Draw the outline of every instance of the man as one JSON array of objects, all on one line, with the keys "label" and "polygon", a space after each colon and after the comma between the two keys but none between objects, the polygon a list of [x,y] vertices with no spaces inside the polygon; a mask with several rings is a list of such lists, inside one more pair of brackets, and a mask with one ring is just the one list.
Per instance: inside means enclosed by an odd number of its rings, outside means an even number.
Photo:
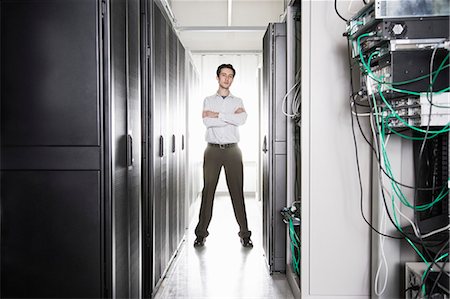
[{"label": "man", "polygon": [[214,197],[222,165],[225,169],[226,179],[231,198],[236,219],[240,227],[239,236],[244,247],[254,247],[250,238],[252,232],[248,230],[248,226],[243,193],[243,173],[242,154],[237,144],[239,141],[239,135],[238,126],[242,125],[246,122],[247,115],[241,99],[232,95],[229,89],[233,81],[235,74],[235,70],[231,64],[223,64],[218,67],[216,74],[219,88],[216,94],[205,98],[202,117],[205,125],[207,129],[206,134],[207,147],[204,153],[203,176],[204,174],[204,187],[202,193],[202,199],[199,217],[199,222],[195,230],[196,238],[194,246],[203,246],[206,238],[209,234],[207,229],[211,221]]}]

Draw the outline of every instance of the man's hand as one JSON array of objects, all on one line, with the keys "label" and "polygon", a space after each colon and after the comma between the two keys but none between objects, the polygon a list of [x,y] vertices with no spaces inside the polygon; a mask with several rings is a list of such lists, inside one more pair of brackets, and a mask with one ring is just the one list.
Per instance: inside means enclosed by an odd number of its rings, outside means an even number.
[{"label": "man's hand", "polygon": [[237,109],[237,111],[236,109],[234,113],[237,114],[241,113],[246,112],[244,108],[241,107]]},{"label": "man's hand", "polygon": [[208,117],[213,118],[218,118],[219,114],[218,112],[215,112],[207,110],[205,111],[203,111],[202,116],[204,118]]}]

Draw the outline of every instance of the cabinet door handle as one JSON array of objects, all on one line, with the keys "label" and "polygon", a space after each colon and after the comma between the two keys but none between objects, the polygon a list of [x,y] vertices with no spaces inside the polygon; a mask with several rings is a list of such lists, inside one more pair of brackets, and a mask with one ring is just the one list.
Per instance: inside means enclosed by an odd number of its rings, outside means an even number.
[{"label": "cabinet door handle", "polygon": [[176,138],[174,134],[172,136],[172,153],[175,153],[176,149],[176,145],[175,142]]},{"label": "cabinet door handle", "polygon": [[268,137],[264,136],[263,147],[262,151],[265,153],[267,153],[268,149],[267,148],[267,138]]},{"label": "cabinet door handle", "polygon": [[164,137],[161,135],[159,139],[159,156],[162,157],[164,156]]},{"label": "cabinet door handle", "polygon": [[127,166],[129,167],[133,165],[133,149],[132,144],[133,140],[131,135],[129,133],[127,136]]},{"label": "cabinet door handle", "polygon": [[183,138],[185,138],[183,133],[182,138],[182,150],[184,150],[185,146],[185,139]]}]

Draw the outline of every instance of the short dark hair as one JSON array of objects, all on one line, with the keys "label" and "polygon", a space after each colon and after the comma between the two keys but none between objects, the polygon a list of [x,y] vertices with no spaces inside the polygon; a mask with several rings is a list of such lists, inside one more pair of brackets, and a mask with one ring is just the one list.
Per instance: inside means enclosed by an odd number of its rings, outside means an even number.
[{"label": "short dark hair", "polygon": [[217,73],[217,77],[219,77],[220,73],[223,68],[228,68],[232,70],[233,72],[233,77],[235,76],[236,72],[232,65],[230,64],[222,64],[217,68],[216,75]]}]

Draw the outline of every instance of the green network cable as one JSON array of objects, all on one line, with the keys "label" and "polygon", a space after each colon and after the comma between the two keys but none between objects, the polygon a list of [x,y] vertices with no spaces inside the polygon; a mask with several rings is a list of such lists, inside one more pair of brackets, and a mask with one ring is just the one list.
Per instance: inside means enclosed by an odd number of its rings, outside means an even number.
[{"label": "green network cable", "polygon": [[300,240],[295,231],[295,225],[294,227],[292,218],[290,218],[289,223],[289,233],[291,241],[290,243],[292,255],[292,265],[294,272],[298,275],[300,275]]},{"label": "green network cable", "polygon": [[[399,82],[389,82],[383,81],[383,78],[375,76],[370,68],[370,64],[371,60],[374,56],[379,54],[379,51],[375,51],[370,55],[367,63],[365,62],[364,57],[362,53],[361,46],[361,38],[371,36],[375,34],[372,32],[360,35],[357,39],[357,47],[359,54],[360,60],[365,70],[370,77],[377,82],[381,84],[396,85],[402,85],[422,80],[430,76],[429,74],[408,80]],[[434,83],[438,75],[442,69],[449,68],[450,64],[445,65],[450,56],[450,53],[446,55],[446,56],[437,70],[431,73],[431,75],[436,74],[432,82]],[[445,92],[444,90],[439,92]],[[408,93],[408,91],[405,92]]]},{"label": "green network cable", "polygon": [[[391,195],[393,213],[395,224],[397,228],[399,231],[403,231],[400,225],[397,215],[395,207],[395,196]],[[386,151],[384,146],[385,140],[384,131],[381,127],[380,129],[380,124],[378,121],[376,122],[379,133],[380,131],[380,136],[383,154],[387,159],[387,157]],[[426,265],[430,266],[430,264],[426,259],[424,256],[411,240],[408,238],[406,238],[407,241],[424,262]],[[378,115],[378,110],[374,96],[373,96],[375,111]],[[387,169],[388,170],[390,175],[392,175],[392,173],[390,167],[389,161],[387,161],[388,166]],[[433,201],[435,202],[429,204],[430,207],[437,201]],[[447,191],[443,194],[448,194],[448,189]],[[442,190],[441,193],[442,195]]]},{"label": "green network cable", "polygon": [[[441,200],[446,197],[449,191],[447,187],[448,186],[444,186],[441,191],[438,195],[432,202],[428,204],[415,206],[410,204],[400,187],[395,181],[391,180],[391,185],[394,192],[402,203],[403,204],[408,207],[414,209],[418,211],[424,211],[431,208],[434,205]],[[390,176],[394,177],[392,172],[390,163],[388,155],[384,144],[385,138],[385,130],[384,126],[385,122],[384,119],[381,123],[381,128],[379,127],[379,123],[377,122],[379,132],[381,139],[381,147],[383,159],[384,163],[386,167],[386,170]],[[374,98],[374,106],[378,114],[378,109],[376,105],[376,101]]]},{"label": "green network cable", "polygon": [[[396,135],[400,136],[402,138],[409,140],[417,140],[419,141],[424,139],[425,137],[417,137],[405,135],[395,130],[391,127],[389,126],[387,121],[391,118],[395,117],[392,115],[394,114],[389,114],[382,120],[383,122],[384,128],[387,128],[388,130]],[[426,136],[426,138],[427,140],[432,139],[441,134],[440,132],[438,133],[436,133]],[[448,124],[443,128],[446,128],[450,126],[450,124]]]},{"label": "green network cable", "polygon": [[[445,68],[449,66],[448,65],[444,65],[450,57],[450,53],[446,55],[446,56],[436,71],[431,73],[432,80],[428,90],[426,91],[427,93],[428,94],[435,82],[437,78],[439,73]],[[394,91],[412,95],[420,96],[422,94],[419,92],[414,92],[406,90],[395,88],[388,85],[395,85],[392,83],[387,83],[388,90],[389,89],[390,89]],[[448,87],[436,92],[433,93],[437,94],[440,94],[446,92],[450,90],[450,87]],[[450,108],[449,106],[441,106],[439,107],[446,108]],[[430,77],[430,75],[426,75],[421,77],[424,77],[422,78]],[[410,82],[406,81],[404,81],[408,83]],[[435,76],[432,75],[435,74]]]},{"label": "green network cable", "polygon": [[370,66],[372,58],[376,55],[377,55],[381,52],[377,51],[375,51],[369,56],[367,64]]},{"label": "green network cable", "polygon": [[[367,33],[362,35],[357,38],[357,45],[359,53],[361,63],[363,67],[367,73],[367,75],[378,83],[378,90],[382,97],[383,97],[380,86],[384,84],[387,88],[389,90],[416,96],[420,96],[421,92],[410,91],[393,87],[393,85],[401,85],[414,82],[419,81],[426,78],[430,76],[429,74],[425,75],[412,79],[400,82],[386,82],[383,77],[378,77],[374,75],[370,67],[370,63],[373,57],[379,54],[379,51],[375,51],[369,56],[367,64],[365,61],[361,49],[361,43],[360,41],[362,37],[372,36],[374,33]],[[441,63],[437,70],[431,73],[432,78],[432,82],[429,89],[426,92],[428,93],[432,86],[435,82],[439,73],[445,68],[449,67],[449,64],[445,65],[450,56],[449,52]],[[450,91],[450,87],[448,87],[433,93],[437,95]],[[434,106],[442,108],[450,108],[450,106],[439,105],[437,104],[433,104]]]},{"label": "green network cable", "polygon": [[[391,114],[406,126],[412,129],[422,133],[426,133],[427,131],[424,130],[411,125],[401,117],[398,114],[388,102],[384,96],[381,87],[383,83],[379,82],[383,82],[383,77],[379,78],[376,78],[382,80],[380,81],[376,81],[378,82],[378,91],[382,100],[389,109],[391,112]],[[448,128],[450,124],[447,124],[444,128],[438,131],[428,130],[428,133],[430,133],[434,134],[434,133],[438,134],[450,131],[450,128]],[[445,91],[449,91],[450,87],[449,87],[435,93],[437,94],[441,93]],[[407,91],[398,89],[390,87],[392,89],[399,92],[409,92]],[[362,56],[362,52],[360,52],[361,60],[363,65],[366,65]],[[374,55],[369,56],[369,61],[371,60]],[[441,65],[437,72],[442,68],[442,62]],[[420,92],[415,94],[420,96]],[[370,68],[366,69],[371,72]],[[437,135],[433,135],[434,138]],[[436,76],[434,79],[436,79],[437,75]],[[448,59],[448,54],[447,57]]]},{"label": "green network cable", "polygon": [[[420,96],[422,92],[415,92],[397,88],[393,87],[393,85],[401,85],[421,80],[426,78],[431,75],[426,75],[415,78],[410,80],[399,82],[385,82],[383,76],[379,77],[375,76],[370,68],[370,64],[373,57],[379,54],[379,51],[375,51],[369,56],[367,64],[362,53],[361,46],[361,38],[374,35],[372,33],[363,34],[357,38],[357,45],[359,53],[361,63],[363,66],[369,77],[376,81],[378,84],[378,91],[380,95],[386,104],[386,102],[383,93],[380,86],[385,85],[388,90],[396,91],[396,92],[408,94],[416,96]],[[428,93],[435,82],[437,78],[439,73],[445,68],[449,67],[449,64],[445,65],[450,56],[450,52],[443,60],[437,70],[431,73],[432,80],[430,87],[426,92]],[[450,91],[450,86],[439,91],[433,93],[437,95]],[[445,106],[441,105],[433,104],[437,107],[446,108],[450,108],[449,106]],[[400,119],[399,120],[403,123],[408,126],[410,125]],[[394,116],[398,116],[394,110],[392,109]],[[392,108],[388,103],[387,106]]]},{"label": "green network cable", "polygon": [[[388,156],[384,145],[385,135],[384,137],[386,120],[393,115],[396,118],[409,128],[424,133],[428,132],[424,130],[411,125],[402,118],[398,114],[387,101],[381,90],[382,83],[378,83],[378,91],[384,103],[392,113],[387,117],[381,119],[382,129],[379,128],[379,121],[377,124],[381,140],[381,148],[384,162],[389,175],[393,176]],[[404,205],[419,211],[424,211],[430,208],[435,204],[447,196],[449,190],[445,191],[446,187],[443,188],[440,193],[433,202],[425,205],[415,206],[411,205],[401,190],[401,188],[395,182],[391,181],[392,188],[395,194]],[[449,124],[442,129],[437,131],[428,130],[429,133],[432,133],[431,138],[450,130]],[[436,72],[436,76],[432,80],[432,84],[436,81],[437,75],[443,67],[444,64],[448,58],[448,55],[441,64]],[[366,68],[368,72],[372,71],[367,66],[360,50],[360,56],[362,63]],[[374,95],[372,94],[374,105],[376,109],[376,113],[378,113],[378,109],[376,106],[376,101]],[[379,53],[372,53],[369,58],[369,62],[374,56]],[[379,82],[383,82],[383,77],[375,79],[380,79]],[[358,38],[358,45],[360,48],[360,38]],[[450,88],[447,88],[443,90],[450,90]],[[368,37],[370,34],[366,34]],[[403,92],[405,90],[399,90]]]},{"label": "green network cable", "polygon": [[[424,211],[430,208],[438,202],[446,197],[449,191],[445,185],[441,191],[438,195],[435,200],[428,204],[416,206],[410,204],[400,187],[395,181],[391,181],[391,185],[394,192],[403,204],[408,207],[414,209],[418,211]],[[384,143],[385,137],[385,130],[384,126],[385,124],[385,120],[382,120],[381,125],[382,123],[381,129],[379,129],[379,133],[383,140],[381,146],[383,158],[386,167],[386,171],[388,172],[390,176],[394,177],[392,172],[390,163]],[[377,102],[374,102],[375,107]]]},{"label": "green network cable", "polygon": [[[399,132],[388,126],[385,126],[388,130],[396,135],[400,136],[402,138],[409,140],[415,140],[419,141],[424,139],[424,137],[417,137],[405,135]],[[433,134],[426,137],[427,140],[432,139],[437,136],[441,134],[439,133],[435,133],[437,134]]]},{"label": "green network cable", "polygon": [[[395,206],[395,199],[393,195],[391,197],[392,203],[393,213],[395,224],[398,230],[402,232],[403,232],[403,230],[400,225],[399,221],[397,217]],[[426,265],[430,265],[429,264],[424,256],[411,240],[407,237],[404,238],[407,240],[407,241],[412,247],[424,262]]]},{"label": "green network cable", "polygon": [[[396,119],[397,119],[401,122],[406,126],[414,130],[422,133],[426,133],[427,131],[411,125],[401,117],[398,114],[388,102],[384,96],[382,91],[381,90],[381,84],[378,84],[378,91],[382,100],[384,103],[389,109]],[[447,126],[440,130],[436,131],[432,130],[428,130],[428,133],[444,133],[450,131],[450,129],[447,123]],[[446,89],[450,89],[450,86],[449,88]]]},{"label": "green network cable", "polygon": [[[429,264],[426,270],[423,274],[421,279],[422,281],[422,294],[425,295],[426,293],[425,285],[424,280],[428,272],[431,268],[431,264]],[[434,263],[436,263],[438,262],[449,255],[449,253],[446,253],[440,256],[440,257],[436,259]]]},{"label": "green network cable", "polygon": [[[434,74],[435,75],[433,79],[432,80],[432,84],[434,84],[438,74],[444,69],[449,67],[450,65],[450,64],[445,65],[450,56],[450,53],[446,55],[446,56],[437,70],[432,72],[431,74],[432,78]],[[399,82],[388,83],[388,84],[393,85],[402,85],[419,81],[430,77],[430,75],[428,74],[413,79]]]},{"label": "green network cable", "polygon": [[[425,138],[407,136],[390,128],[388,124],[388,119],[395,117],[407,127],[413,130],[426,134],[431,133],[426,139],[433,138],[440,134],[445,133],[450,131],[450,123],[441,129],[436,131],[432,130],[427,131],[411,125],[400,116],[392,107],[385,98],[381,89],[383,84],[390,90],[411,95],[420,96],[422,93],[405,90],[393,87],[393,85],[401,85],[418,81],[431,76],[431,83],[427,91],[427,96],[436,80],[438,75],[441,71],[450,66],[445,64],[449,58],[450,54],[447,54],[445,58],[441,63],[437,70],[428,75],[421,76],[410,80],[399,82],[385,82],[383,76],[379,78],[375,76],[370,68],[371,61],[376,55],[380,55],[378,51],[373,52],[369,57],[366,64],[361,49],[361,38],[369,36],[373,36],[374,33],[361,34],[357,39],[357,45],[361,63],[367,75],[378,83],[378,91],[382,100],[391,113],[384,117],[382,113],[380,122],[377,118],[376,123],[380,139],[380,145],[384,163],[389,176],[394,177],[385,145],[386,136],[385,135],[386,129],[403,138],[411,140],[422,140]],[[399,199],[401,203],[410,208],[420,211],[425,211],[447,196],[449,192],[447,186],[444,186],[436,198],[429,204],[415,206],[410,204],[400,187],[394,180],[391,180],[391,185],[393,192],[391,196],[393,213],[395,225],[399,231],[402,231],[397,215],[395,207],[395,196]],[[428,267],[422,277],[422,292],[425,296],[425,287],[423,281],[431,266],[424,256],[411,240],[406,237],[407,241]],[[374,94],[372,94],[373,103],[375,108],[374,114],[380,116]],[[450,91],[450,86],[432,94],[439,94]],[[437,262],[448,256],[448,252],[434,261]],[[446,108],[450,107],[433,104],[438,107]]]},{"label": "green network cable", "polygon": [[[389,86],[389,83],[385,84],[387,85],[388,89],[401,93],[403,93],[416,96],[420,96],[423,92],[417,92],[400,89],[393,87]],[[450,90],[450,87],[448,87],[441,90],[432,93],[438,95],[446,92]],[[446,106],[445,108],[447,108]]]},{"label": "green network cable", "polygon": [[[396,215],[394,203],[395,198],[392,194],[391,197],[393,208],[393,213],[395,224],[397,228],[399,231],[403,231],[399,223],[398,219]],[[411,245],[416,252],[422,259],[427,265],[429,265],[422,253],[420,251],[409,238],[406,237],[407,242]],[[381,129],[378,120],[376,123],[378,130],[380,133],[380,143],[383,145],[382,148],[384,147],[385,139]],[[378,109],[376,104],[376,100],[373,94],[372,96],[374,103],[374,107],[375,111],[378,115]],[[391,168],[387,169],[390,173],[390,169]]]}]

